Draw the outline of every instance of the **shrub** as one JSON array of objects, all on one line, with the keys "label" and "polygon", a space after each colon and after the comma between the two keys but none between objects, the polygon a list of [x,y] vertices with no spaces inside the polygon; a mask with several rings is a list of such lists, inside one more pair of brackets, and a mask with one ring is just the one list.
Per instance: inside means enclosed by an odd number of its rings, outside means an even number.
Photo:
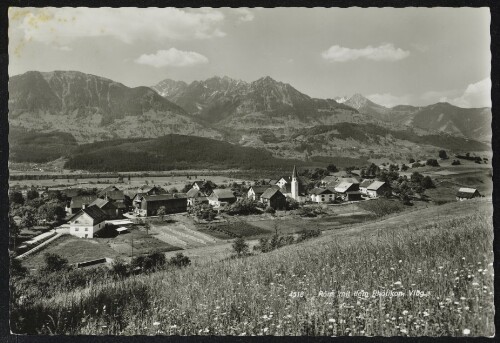
[{"label": "shrub", "polygon": [[437,160],[435,159],[429,159],[426,161],[426,165],[429,166],[435,167],[439,167],[439,164]]},{"label": "shrub", "polygon": [[234,251],[237,255],[239,257],[246,255],[249,253],[249,247],[245,240],[241,237],[239,237],[234,241],[232,246]]},{"label": "shrub", "polygon": [[177,253],[175,256],[170,259],[169,264],[176,267],[180,268],[185,267],[191,264],[191,259],[190,261],[189,257],[185,256],[181,253]]},{"label": "shrub", "polygon": [[451,164],[452,165],[461,165],[461,162],[458,160],[453,160]]},{"label": "shrub", "polygon": [[275,209],[269,206],[267,206],[265,210],[265,213],[269,213],[272,214],[276,213]]},{"label": "shrub", "polygon": [[49,253],[44,254],[45,265],[42,269],[49,272],[52,272],[64,270],[69,268],[68,260],[64,258],[57,254]]},{"label": "shrub", "polygon": [[305,229],[299,232],[299,234],[298,242],[299,242],[312,238],[317,237],[321,235],[321,230],[319,229]]},{"label": "shrub", "polygon": [[115,276],[121,278],[122,278],[128,275],[128,268],[124,261],[122,259],[118,258],[116,258],[113,262],[111,266],[111,270],[114,275]]}]

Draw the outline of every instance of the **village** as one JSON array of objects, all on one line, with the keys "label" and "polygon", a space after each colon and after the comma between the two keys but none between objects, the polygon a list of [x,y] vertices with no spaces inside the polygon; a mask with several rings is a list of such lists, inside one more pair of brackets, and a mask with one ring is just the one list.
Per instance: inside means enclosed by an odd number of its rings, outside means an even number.
[{"label": "village", "polygon": [[[18,227],[25,227],[14,239],[13,245],[19,259],[28,263],[32,260],[41,260],[42,251],[59,251],[60,246],[67,245],[66,253],[81,249],[86,253],[64,256],[79,267],[112,262],[116,257],[129,259],[139,255],[159,251],[169,256],[179,251],[201,252],[201,255],[212,254],[225,256],[220,250],[229,246],[230,242],[239,237],[255,243],[259,238],[271,236],[278,229],[287,234],[297,235],[311,225],[325,229],[337,228],[374,219],[373,210],[363,204],[372,201],[392,205],[429,206],[431,198],[427,195],[436,192],[436,180],[409,169],[425,166],[427,161],[414,161],[408,165],[372,165],[359,169],[348,168],[340,171],[333,165],[325,169],[303,170],[299,173],[295,165],[288,175],[265,179],[241,180],[217,184],[212,180],[204,178],[190,181],[181,189],[163,187],[155,183],[144,184],[138,187],[112,184],[100,189],[92,189],[79,187],[58,189],[28,188],[21,190],[11,189],[10,196],[14,204],[12,213],[16,214],[16,203],[39,204],[38,213],[49,213],[45,216],[31,215],[31,220],[21,213],[12,217]],[[454,187],[454,201],[461,201],[483,196],[478,189],[471,187]],[[60,204],[48,210],[44,207],[55,203]],[[85,240],[99,244],[86,243],[78,239]],[[34,227],[45,228],[39,232]]]}]

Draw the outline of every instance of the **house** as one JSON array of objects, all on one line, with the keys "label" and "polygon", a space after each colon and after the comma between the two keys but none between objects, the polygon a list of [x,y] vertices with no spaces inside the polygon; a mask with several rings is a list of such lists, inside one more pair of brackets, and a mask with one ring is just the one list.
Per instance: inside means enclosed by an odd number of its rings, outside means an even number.
[{"label": "house", "polygon": [[281,188],[284,188],[286,184],[291,184],[292,180],[292,177],[288,176],[283,176],[285,177],[282,177],[274,184],[277,185]]},{"label": "house", "polygon": [[123,212],[123,208],[118,208],[115,203],[109,200],[98,198],[93,201],[93,202],[89,204],[89,207],[94,205],[100,208],[106,215],[108,219],[114,219],[122,217]]},{"label": "house", "polygon": [[231,204],[235,202],[237,200],[234,194],[231,190],[227,189],[214,189],[212,193],[208,198],[209,204],[215,207],[223,206],[223,205],[227,204]]},{"label": "house", "polygon": [[267,206],[268,206],[276,210],[284,210],[286,207],[286,199],[285,195],[282,194],[279,188],[275,187],[268,187],[260,197],[260,201]]},{"label": "house", "polygon": [[333,175],[327,175],[329,176],[325,176],[321,181],[321,186],[333,186],[337,184],[338,182],[338,177]]},{"label": "house", "polygon": [[96,206],[94,205],[83,208],[71,217],[68,222],[69,226],[69,233],[74,236],[81,238],[93,238],[96,232],[97,232],[105,227],[105,221],[107,217],[106,213]]},{"label": "house", "polygon": [[166,190],[158,186],[152,186],[144,185],[140,187],[139,187],[136,194],[141,193],[141,194],[150,195],[154,195],[167,194]]},{"label": "house", "polygon": [[344,182],[346,181],[339,183],[334,189],[337,195],[337,197],[344,201],[350,201],[361,200],[361,192],[359,192],[359,184],[355,184],[350,182]]},{"label": "house", "polygon": [[335,200],[335,192],[333,189],[329,188],[315,188],[309,191],[310,199],[310,200],[314,202],[319,203],[331,202]]},{"label": "house", "polygon": [[261,196],[269,187],[268,185],[266,186],[251,186],[248,191],[247,193],[247,197],[254,200],[259,200]]},{"label": "house", "polygon": [[199,203],[208,203],[208,198],[205,193],[197,189],[193,188],[191,188],[186,194],[188,207],[189,206],[193,206]]},{"label": "house", "polygon": [[205,195],[210,195],[212,192],[217,186],[216,184],[209,180],[205,180],[201,181],[194,181],[191,188],[194,189],[199,190],[205,193]]},{"label": "house", "polygon": [[354,177],[350,176],[352,177],[342,177],[338,178],[338,183],[345,182],[351,183],[355,185],[354,187],[357,187],[357,190],[359,190],[359,186],[360,182],[358,178]]},{"label": "house", "polygon": [[367,190],[368,186],[370,186],[373,182],[373,180],[367,179],[366,179],[362,181],[359,186],[359,189],[361,193],[367,195]]},{"label": "house", "polygon": [[113,192],[120,191],[120,189],[113,185],[111,185],[101,190],[97,195],[100,198],[104,198],[105,194],[109,192]]},{"label": "house", "polygon": [[459,188],[459,189],[456,196],[456,200],[461,201],[471,199],[476,197],[480,197],[481,195],[477,189],[473,188]]},{"label": "house", "polygon": [[94,201],[96,198],[96,196],[90,195],[79,195],[77,196],[73,196],[70,201],[67,205],[66,208],[66,212],[69,214],[74,214],[76,213],[83,208],[84,208]]},{"label": "house", "polygon": [[374,181],[367,187],[367,191],[366,193],[369,197],[373,198],[378,197],[385,194],[390,191],[390,187],[389,186],[386,182],[378,181]]},{"label": "house", "polygon": [[139,215],[152,216],[157,215],[159,209],[163,207],[165,210],[165,214],[179,213],[187,211],[187,199],[186,195],[176,194],[163,194],[159,195],[142,195],[140,203],[140,207],[135,210]]}]

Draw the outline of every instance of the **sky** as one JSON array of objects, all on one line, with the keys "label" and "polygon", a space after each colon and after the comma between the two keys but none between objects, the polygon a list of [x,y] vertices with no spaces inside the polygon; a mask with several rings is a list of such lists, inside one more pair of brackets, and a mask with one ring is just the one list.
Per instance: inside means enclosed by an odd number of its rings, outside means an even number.
[{"label": "sky", "polygon": [[31,71],[75,70],[109,78],[130,87],[151,86],[166,78],[190,82],[217,76],[225,76],[250,82],[265,76],[290,84],[298,90],[312,97],[331,98],[359,93],[382,105],[391,106],[402,104],[421,106],[444,101],[463,107],[478,107],[491,106],[490,54],[490,14],[488,8],[347,8],[273,8],[202,8],[198,9],[180,8],[9,8],[9,76]]}]

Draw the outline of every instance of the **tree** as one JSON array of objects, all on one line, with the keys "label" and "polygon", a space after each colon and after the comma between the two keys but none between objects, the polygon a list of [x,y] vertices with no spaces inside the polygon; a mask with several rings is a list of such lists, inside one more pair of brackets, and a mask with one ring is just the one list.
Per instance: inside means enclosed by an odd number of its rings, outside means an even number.
[{"label": "tree", "polygon": [[329,164],[326,169],[327,169],[327,171],[331,173],[338,172],[338,168],[333,164]]},{"label": "tree", "polygon": [[27,193],[26,200],[31,200],[35,199],[39,197],[39,194],[36,189],[29,189]]},{"label": "tree", "polygon": [[22,265],[21,261],[17,259],[15,259],[16,254],[15,253],[11,253],[9,254],[10,260],[10,273],[11,277],[18,277],[16,276],[22,277],[27,275],[28,273],[28,269]]},{"label": "tree", "polygon": [[439,167],[439,164],[437,160],[435,159],[429,159],[426,161],[426,165],[434,167]]},{"label": "tree", "polygon": [[181,253],[177,253],[173,258],[172,256],[168,264],[175,266],[179,268],[185,267],[191,264],[189,257],[185,256]]},{"label": "tree", "polygon": [[415,159],[413,158],[409,158],[409,161],[408,161],[411,165],[411,163],[415,163]]},{"label": "tree", "polygon": [[60,271],[68,268],[69,267],[67,259],[61,257],[60,255],[52,253],[46,253],[44,256],[45,263],[44,270],[50,272]]},{"label": "tree", "polygon": [[452,165],[461,165],[461,162],[458,160],[453,160],[451,164]]},{"label": "tree", "polygon": [[15,203],[23,205],[24,203],[24,199],[21,192],[17,191],[14,191],[10,193],[9,198],[9,202],[11,203]]},{"label": "tree", "polygon": [[162,206],[158,208],[157,213],[158,216],[162,216],[166,215],[166,210],[165,206]]},{"label": "tree", "polygon": [[17,239],[20,232],[20,230],[18,226],[14,220],[12,215],[9,215],[9,231],[10,245],[15,249],[16,247]]},{"label": "tree", "polygon": [[123,260],[121,258],[117,257],[113,262],[111,266],[111,271],[118,277],[123,277],[127,275],[128,274],[128,270],[127,266]]},{"label": "tree", "polygon": [[241,237],[239,237],[234,241],[232,246],[238,257],[240,257],[248,254],[249,250],[249,247],[245,240]]},{"label": "tree", "polygon": [[64,209],[60,203],[49,202],[40,206],[37,211],[38,217],[40,219],[45,220],[50,222],[54,221],[58,222],[64,218],[66,214],[65,210]]},{"label": "tree", "polygon": [[36,223],[36,219],[32,212],[27,210],[21,220],[21,226],[27,228],[32,228]]},{"label": "tree", "polygon": [[408,170],[408,166],[407,166],[404,164],[402,164],[401,169],[401,171],[405,171]]},{"label": "tree", "polygon": [[447,154],[445,150],[440,150],[439,153],[439,158],[443,159],[441,160],[447,159],[448,159],[448,158]]},{"label": "tree", "polygon": [[421,185],[424,189],[435,188],[434,182],[432,180],[429,176],[426,176],[422,179],[421,184]]}]

